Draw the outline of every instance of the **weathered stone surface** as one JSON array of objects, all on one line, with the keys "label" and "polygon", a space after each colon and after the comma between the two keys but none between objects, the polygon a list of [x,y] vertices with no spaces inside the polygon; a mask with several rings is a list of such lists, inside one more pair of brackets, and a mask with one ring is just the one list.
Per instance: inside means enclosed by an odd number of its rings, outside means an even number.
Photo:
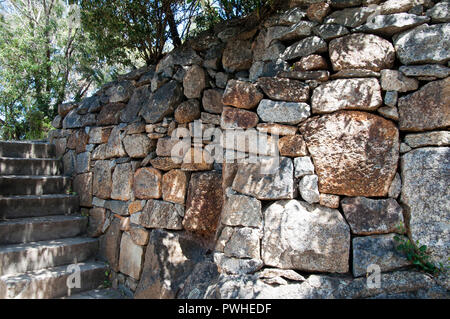
[{"label": "weathered stone surface", "polygon": [[174,117],[175,116],[176,121],[181,124],[188,123],[192,122],[200,118],[201,115],[200,104],[198,100],[193,99],[184,102],[179,105],[175,111]]},{"label": "weathered stone surface", "polygon": [[112,176],[112,183],[111,198],[117,200],[126,201],[131,199],[131,195],[133,179],[132,167],[130,163],[121,164],[117,165]]},{"label": "weathered stone surface", "polygon": [[108,140],[111,133],[112,129],[111,127],[94,127],[90,129],[89,134],[89,143],[92,144],[100,144],[107,143]]},{"label": "weathered stone surface", "polygon": [[169,171],[173,169],[177,169],[181,168],[182,163],[181,159],[179,162],[172,159],[172,157],[157,157],[155,158],[150,160],[151,165],[155,168],[162,171]]},{"label": "weathered stone surface", "polygon": [[126,106],[121,112],[120,117],[121,122],[131,122],[136,120],[140,111],[144,106],[145,108],[151,99],[152,93],[150,89],[150,85],[145,85],[135,89],[134,92]]},{"label": "weathered stone surface", "polygon": [[380,5],[381,14],[392,14],[397,13],[406,12],[410,10],[415,6],[424,4],[426,0],[389,0],[387,1],[386,1]]},{"label": "weathered stone surface", "polygon": [[320,71],[284,71],[277,73],[277,77],[283,78],[287,78],[296,80],[307,81],[318,81],[323,82],[328,81],[330,75],[328,71],[318,70]]},{"label": "weathered stone surface", "polygon": [[224,205],[222,213],[222,224],[229,226],[236,226],[253,227],[258,228],[262,227],[262,223],[261,202],[254,198],[248,196],[235,194],[236,193],[228,192]]},{"label": "weathered stone surface", "polygon": [[369,7],[361,7],[357,8],[351,8],[335,11],[327,17],[324,21],[327,24],[337,24],[353,28],[357,27],[365,23],[370,15],[374,13],[376,9]]},{"label": "weathered stone surface", "polygon": [[263,263],[260,258],[256,259],[243,259],[239,258],[229,257],[224,254],[219,252],[214,252],[214,261],[217,266],[219,272],[229,274],[249,274],[253,273],[257,271],[263,267]]},{"label": "weathered stone surface", "polygon": [[300,61],[294,63],[293,67],[293,71],[307,71],[324,70],[328,69],[328,65],[325,59],[321,56],[316,54],[313,54],[308,56],[300,58]]},{"label": "weathered stone surface", "polygon": [[290,124],[294,125],[298,124],[310,116],[310,106],[305,103],[286,102],[274,101],[265,99],[260,102],[257,112],[262,121],[272,123]]},{"label": "weathered stone surface", "polygon": [[258,85],[270,99],[291,102],[306,102],[309,98],[309,86],[299,81],[283,78],[276,78],[264,77],[258,79]]},{"label": "weathered stone surface", "polygon": [[114,163],[111,161],[96,161],[93,172],[94,172],[93,183],[93,195],[99,198],[104,199],[109,199],[111,195],[112,187],[112,172],[114,168]]},{"label": "weathered stone surface", "polygon": [[369,266],[375,264],[379,266],[381,271],[384,272],[389,271],[407,266],[411,264],[402,253],[397,250],[396,247],[398,245],[394,239],[395,234],[389,234],[385,235],[381,235],[353,238],[353,276],[358,277],[366,275]]},{"label": "weathered stone surface", "polygon": [[292,135],[290,136],[285,136],[279,139],[278,143],[279,151],[281,156],[294,157],[305,156],[308,154],[305,141],[301,135]]},{"label": "weathered stone surface", "polygon": [[[393,123],[378,116],[367,113],[354,111],[342,111],[313,119],[304,124],[300,129],[314,161],[316,172],[319,177],[319,192],[324,193],[352,196],[385,196],[396,171],[399,154],[399,132]],[[377,149],[371,146],[377,144]]]},{"label": "weathered stone surface", "polygon": [[121,111],[123,109],[127,106],[123,103],[110,103],[103,106],[102,109],[98,115],[96,124],[99,126],[114,125],[118,124],[119,122]]},{"label": "weathered stone surface", "polygon": [[388,91],[406,92],[411,91],[417,90],[419,86],[418,80],[404,76],[401,72],[394,70],[390,70],[386,69],[380,71],[381,77],[381,86],[383,90]]},{"label": "weathered stone surface", "polygon": [[96,207],[89,210],[89,224],[87,230],[87,232],[88,236],[93,237],[98,237],[103,234],[103,228],[106,221],[106,211],[104,208]]},{"label": "weathered stone surface", "polygon": [[307,10],[307,16],[310,20],[321,23],[325,17],[329,14],[331,10],[331,5],[327,2],[323,1],[323,2],[314,3],[309,6]]},{"label": "weathered stone surface", "polygon": [[[128,215],[128,204],[126,201],[118,200],[109,200],[105,201],[104,207],[109,210],[114,214],[121,215],[119,216],[124,216]],[[122,226],[122,221],[121,224]]]},{"label": "weathered stone surface", "polygon": [[70,149],[76,149],[76,154],[81,153],[86,151],[86,146],[88,142],[89,138],[89,136],[84,129],[80,129],[73,132],[69,138],[67,142],[67,147]]},{"label": "weathered stone surface", "polygon": [[167,138],[159,138],[157,144],[156,153],[158,156],[169,157],[176,157],[183,158],[187,151],[188,151],[190,146],[188,142],[179,140],[179,139],[169,137]]},{"label": "weathered stone surface", "polygon": [[[397,55],[401,63],[406,65],[410,64],[431,63],[444,63],[450,60],[450,23],[427,26],[429,25],[426,24],[404,32],[394,39],[394,43]],[[425,50],[422,48],[428,48]]]},{"label": "weathered stone surface", "polygon": [[383,100],[382,100],[380,84],[377,79],[370,78],[366,79],[340,79],[329,82],[320,86],[314,90],[311,100],[312,112],[318,114],[329,113],[345,109],[375,110],[382,105]]},{"label": "weathered stone surface", "polygon": [[373,71],[364,69],[345,69],[331,75],[332,80],[333,79],[340,79],[345,78],[343,79],[352,78],[371,78],[369,77],[379,78],[381,73]]},{"label": "weathered stone surface", "polygon": [[164,85],[155,92],[154,92],[149,101],[147,105],[146,105],[141,109],[140,114],[146,121],[148,123],[156,123],[162,120],[166,116],[172,113],[177,105],[182,102],[183,96],[183,89],[181,85],[176,81],[172,80]]},{"label": "weathered stone surface", "polygon": [[162,182],[162,196],[164,200],[170,202],[179,204],[184,205],[185,201],[188,183],[188,175],[186,172],[179,170],[172,170],[167,173],[163,175]]},{"label": "weathered stone surface", "polygon": [[102,102],[107,103],[116,103],[127,102],[130,98],[133,92],[134,88],[134,87],[131,81],[130,81],[125,80],[114,83],[105,91],[104,96],[102,96]]},{"label": "weathered stone surface", "polygon": [[102,259],[106,260],[113,271],[118,272],[119,270],[119,260],[121,239],[122,233],[120,230],[120,222],[118,218],[113,218],[109,227],[104,235],[100,239],[99,250],[99,254]]},{"label": "weathered stone surface", "polygon": [[355,31],[362,32],[367,32],[389,36],[415,27],[424,23],[429,22],[430,18],[422,16],[418,16],[414,14],[404,13],[396,13],[398,14],[384,15],[378,15],[372,18],[365,24],[355,29]]},{"label": "weathered stone surface", "polygon": [[52,121],[51,123],[52,127],[56,128],[57,129],[61,129],[63,126],[63,118],[59,115],[57,115]]},{"label": "weathered stone surface", "polygon": [[[226,243],[222,252],[223,252],[226,257],[239,258],[260,259],[260,246],[261,230],[253,228],[245,227],[225,227],[218,241],[225,241]],[[221,236],[225,233],[225,238]]]},{"label": "weathered stone surface", "polygon": [[[268,27],[276,25],[286,25],[288,26],[296,23],[306,17],[306,12],[300,8],[293,8],[299,5],[295,3],[290,6],[291,10],[286,11],[271,17],[265,21],[264,26]],[[318,2],[318,0],[315,1]]]},{"label": "weathered stone surface", "polygon": [[319,202],[320,196],[318,188],[318,179],[317,175],[305,175],[307,176],[303,176],[299,183],[298,187],[302,198],[307,202],[311,204]]},{"label": "weathered stone surface", "polygon": [[67,103],[63,103],[59,105],[58,106],[58,114],[63,118],[67,116],[70,112],[78,107],[79,106],[75,103],[71,102]]},{"label": "weathered stone surface", "polygon": [[66,176],[70,176],[74,174],[75,170],[76,160],[76,155],[75,151],[71,150],[70,150],[66,152],[63,157],[63,163],[64,173]]},{"label": "weathered stone surface", "polygon": [[448,257],[450,253],[450,222],[450,212],[448,208],[450,204],[450,196],[448,184],[448,179],[442,177],[449,175],[450,169],[450,148],[446,147],[437,147],[433,148],[423,148],[413,150],[403,155],[401,159],[401,175],[403,183],[401,197],[401,201],[405,206],[407,212],[410,217],[409,228],[413,241],[419,240],[421,245],[427,245],[433,260],[444,264],[448,263]]},{"label": "weathered stone surface", "polygon": [[68,113],[64,119],[62,124],[64,129],[67,129],[80,128],[95,124],[96,122],[96,115],[94,114],[79,115],[76,111],[76,109],[74,109]]},{"label": "weathered stone surface", "polygon": [[285,125],[273,123],[261,123],[257,125],[257,129],[259,132],[272,134],[273,135],[286,136],[290,136],[294,135],[298,132],[298,128],[294,126]]},{"label": "weathered stone surface", "polygon": [[206,86],[206,74],[203,68],[197,65],[194,65],[189,68],[184,77],[183,82],[184,91],[184,95],[189,99],[201,98],[202,93]]},{"label": "weathered stone surface", "polygon": [[416,77],[423,77],[444,78],[450,76],[450,68],[437,64],[428,64],[426,65],[418,65],[404,66],[400,66],[399,70],[407,76]]},{"label": "weathered stone surface", "polygon": [[146,250],[145,261],[141,278],[134,296],[137,299],[172,299],[176,297],[177,293],[184,284],[186,279],[192,272],[195,266],[199,264],[203,258],[205,249],[184,234],[167,232],[162,230],[153,230],[151,233],[149,243]]},{"label": "weathered stone surface", "polygon": [[[221,125],[220,124],[220,122],[221,116],[217,114],[214,114],[203,112],[201,114],[201,121],[205,124]],[[224,109],[222,109],[221,114],[223,110]]]},{"label": "weathered stone surface", "polygon": [[329,47],[330,57],[334,71],[338,71],[346,69],[366,69],[374,71],[380,71],[380,70],[393,67],[395,58],[395,52],[394,48],[390,42],[375,35],[357,33],[342,37],[331,41]]},{"label": "weathered stone surface", "polygon": [[239,129],[237,128],[246,129],[256,127],[259,121],[258,115],[256,113],[249,111],[235,108],[231,107],[224,107],[220,123],[222,129]]},{"label": "weathered stone surface", "polygon": [[389,91],[385,93],[384,104],[390,107],[395,107],[397,106],[398,98],[398,92],[396,91]]},{"label": "weathered stone surface", "polygon": [[141,225],[147,228],[162,228],[172,230],[179,230],[183,229],[182,221],[184,214],[184,207],[181,205],[167,202],[159,200],[148,200],[146,205],[140,217],[140,225]]},{"label": "weathered stone surface", "polygon": [[399,115],[399,126],[400,130],[411,131],[423,131],[448,127],[450,124],[450,77],[443,80],[431,82],[422,87],[420,90],[404,97],[400,98],[398,103]]},{"label": "weathered stone surface", "polygon": [[400,175],[397,172],[391,184],[388,193],[388,197],[396,199],[400,195],[402,186],[402,183]]},{"label": "weathered stone surface", "polygon": [[362,4],[362,0],[331,0],[331,6],[334,8],[344,8],[358,6]]},{"label": "weathered stone surface", "polygon": [[93,192],[92,185],[93,174],[91,173],[84,173],[86,174],[81,174],[76,176],[74,179],[73,183],[73,187],[74,191],[78,194],[80,203],[80,206],[87,207],[92,207],[92,201],[93,195],[92,197]]},{"label": "weathered stone surface", "polygon": [[107,144],[102,144],[96,147],[96,148],[92,154],[92,160],[101,160],[118,157],[125,157],[127,154],[123,146],[122,142],[124,135],[121,131],[121,127],[116,125],[112,130],[108,140]]},{"label": "weathered stone surface", "polygon": [[239,164],[237,173],[232,185],[233,190],[243,194],[255,197],[261,200],[292,199],[294,191],[293,172],[294,170],[292,160],[285,157],[280,158],[279,166],[275,165],[278,168],[267,174],[266,173],[265,169],[274,164],[270,159],[266,161],[262,160],[258,163],[244,164]]},{"label": "weathered stone surface", "polygon": [[155,148],[155,143],[150,140],[145,134],[136,134],[132,135],[128,135],[123,139],[123,143],[126,153],[132,158],[145,158],[151,150]]},{"label": "weathered stone surface", "polygon": [[164,70],[173,68],[174,65],[187,66],[196,64],[200,65],[203,61],[199,55],[191,48],[177,48],[164,57],[158,64],[156,67],[156,73],[164,73]]},{"label": "weathered stone surface", "polygon": [[285,60],[291,60],[302,57],[310,55],[315,53],[319,53],[327,51],[327,43],[319,37],[315,36],[311,36],[299,41],[288,47],[281,57]]},{"label": "weathered stone surface", "polygon": [[228,42],[223,53],[222,60],[222,65],[226,71],[232,73],[238,71],[247,70],[251,67],[253,56],[252,54],[251,43],[250,41],[238,40]]},{"label": "weathered stone surface", "polygon": [[277,26],[271,27],[267,29],[267,33],[265,37],[266,47],[269,47],[275,40],[282,41],[293,41],[301,39],[311,35],[312,31],[312,27],[313,27],[318,23],[307,21],[300,21],[295,24],[291,26]]},{"label": "weathered stone surface", "polygon": [[398,227],[400,224],[404,224],[401,206],[397,202],[395,199],[384,199],[376,200],[363,197],[349,197],[341,200],[341,205],[346,219],[349,224],[353,234],[360,235],[367,235],[393,233],[398,231]]},{"label": "weathered stone surface", "polygon": [[230,105],[239,108],[248,109],[252,109],[256,107],[263,97],[263,94],[258,90],[256,86],[251,83],[237,80],[230,80],[228,83],[222,99],[223,105]]},{"label": "weathered stone surface", "polygon": [[186,204],[186,211],[183,223],[185,229],[196,234],[207,237],[212,236],[215,234],[220,217],[223,201],[222,179],[221,174],[214,172],[204,172],[200,173],[193,173],[190,180]]},{"label": "weathered stone surface", "polygon": [[262,257],[265,264],[271,266],[286,269],[295,269],[307,271],[316,271],[345,273],[349,269],[350,235],[349,228],[339,211],[294,200],[277,202],[269,206],[264,212],[264,236],[262,242]]},{"label": "weathered stone surface", "polygon": [[87,173],[89,170],[90,172],[90,162],[91,164],[90,152],[85,152],[77,155],[75,165],[75,172],[78,174]]},{"label": "weathered stone surface", "polygon": [[395,107],[383,106],[385,107],[380,107],[377,111],[379,114],[388,119],[395,120],[393,121],[398,121],[399,117],[397,108]]},{"label": "weathered stone surface", "polygon": [[[305,278],[296,272],[292,270],[288,270],[273,268],[265,268],[264,270],[260,271],[256,274],[258,278],[263,280],[264,282],[269,283],[268,280],[269,279],[281,278],[285,278],[291,281],[293,281],[302,282],[306,280]],[[283,284],[287,284],[288,283],[284,280]]]},{"label": "weathered stone surface", "polygon": [[198,263],[197,263],[191,272],[189,276],[185,281],[182,286],[181,291],[177,294],[177,298],[182,299],[201,299],[205,295],[208,288],[211,282],[214,282],[219,275],[218,266],[214,261],[207,259]]},{"label": "weathered stone surface", "polygon": [[120,252],[119,267],[120,272],[132,277],[137,280],[139,280],[141,274],[143,263],[144,251],[143,247],[134,243],[130,235],[126,231],[122,236],[120,248]]},{"label": "weathered stone surface", "polygon": [[330,40],[341,37],[345,35],[349,34],[349,32],[347,28],[341,25],[335,24],[322,24],[313,28],[313,30],[314,34],[327,41]]},{"label": "weathered stone surface", "polygon": [[139,199],[156,199],[161,198],[162,194],[162,190],[161,185],[162,175],[160,171],[154,168],[145,167],[137,170],[134,174],[133,189],[135,197]]},{"label": "weathered stone surface", "polygon": [[202,102],[203,107],[206,112],[217,114],[221,114],[224,106],[222,100],[223,92],[222,90],[212,89],[208,89],[210,90],[205,90],[203,95]]},{"label": "weathered stone surface", "polygon": [[141,227],[132,227],[129,232],[129,234],[132,240],[136,245],[145,246],[148,244],[149,238],[149,231]]},{"label": "weathered stone surface", "polygon": [[339,208],[340,201],[340,197],[336,195],[324,194],[320,194],[319,199],[319,204],[323,206],[336,209]]},{"label": "weathered stone surface", "polygon": [[412,148],[416,148],[428,146],[450,146],[450,131],[436,131],[434,132],[423,133],[413,134],[409,134],[405,136],[405,143],[409,145]]},{"label": "weathered stone surface", "polygon": [[306,175],[310,175],[314,174],[314,166],[311,160],[311,157],[305,156],[302,157],[298,157],[294,159],[294,163],[295,169],[294,175],[297,179]]},{"label": "weathered stone surface", "polygon": [[442,1],[438,3],[434,6],[434,7],[426,11],[426,15],[431,18],[432,22],[435,23],[446,22],[450,22],[450,2],[446,1]]}]

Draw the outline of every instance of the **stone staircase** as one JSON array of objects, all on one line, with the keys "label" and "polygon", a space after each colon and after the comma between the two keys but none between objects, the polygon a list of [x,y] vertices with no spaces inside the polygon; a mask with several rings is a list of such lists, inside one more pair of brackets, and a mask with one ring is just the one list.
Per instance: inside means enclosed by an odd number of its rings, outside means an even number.
[{"label": "stone staircase", "polygon": [[97,289],[105,279],[106,265],[95,260],[98,249],[98,240],[85,236],[88,219],[79,215],[79,201],[78,196],[70,194],[71,178],[62,176],[60,161],[56,159],[54,145],[40,142],[0,142],[0,299],[21,298],[56,298],[68,296],[67,279],[75,272],[67,266],[76,263],[80,268],[81,288],[72,288],[70,295],[86,296],[107,295],[99,293]]}]

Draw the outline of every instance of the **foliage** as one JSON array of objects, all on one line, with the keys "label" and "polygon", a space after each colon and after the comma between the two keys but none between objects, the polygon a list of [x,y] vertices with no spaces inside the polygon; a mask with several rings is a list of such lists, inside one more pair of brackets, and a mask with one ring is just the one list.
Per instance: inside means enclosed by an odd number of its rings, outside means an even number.
[{"label": "foliage", "polygon": [[105,64],[96,57],[93,45],[83,33],[77,18],[79,11],[76,6],[68,6],[63,0],[7,0],[0,3],[0,120],[2,125],[0,129],[0,137],[6,139],[38,139],[43,138],[50,127],[51,120],[57,115],[57,105],[67,100],[79,100],[89,92],[94,86],[102,83],[107,80]]},{"label": "foliage", "polygon": [[[395,235],[394,239],[398,244],[396,247],[397,250],[403,252],[406,256],[408,260],[412,262],[414,266],[426,272],[433,274],[437,274],[445,271],[445,266],[441,264],[437,266],[430,261],[431,256],[428,253],[428,249],[426,245],[421,245],[417,239],[416,244],[408,238],[401,236]],[[398,233],[405,233],[405,228],[403,224],[398,225]]]}]

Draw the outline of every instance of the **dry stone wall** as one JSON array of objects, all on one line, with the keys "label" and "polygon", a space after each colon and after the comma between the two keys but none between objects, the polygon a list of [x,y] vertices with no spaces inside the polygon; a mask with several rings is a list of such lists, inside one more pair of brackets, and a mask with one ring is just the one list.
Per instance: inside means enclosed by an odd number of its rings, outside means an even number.
[{"label": "dry stone wall", "polygon": [[[203,35],[167,55],[155,66],[144,67],[122,76],[82,102],[62,104],[49,138],[56,145],[67,175],[73,176],[73,191],[79,194],[83,212],[90,215],[89,234],[101,240],[101,256],[112,267],[112,285],[121,287],[137,298],[297,298],[448,297],[449,280],[447,274],[434,278],[414,268],[401,252],[396,250],[394,237],[400,224],[406,224],[407,235],[427,246],[433,262],[448,264],[450,245],[450,67],[450,2],[425,0],[290,0],[288,8],[257,24],[240,21]],[[380,271],[379,285],[370,285],[365,276],[374,269]]]}]

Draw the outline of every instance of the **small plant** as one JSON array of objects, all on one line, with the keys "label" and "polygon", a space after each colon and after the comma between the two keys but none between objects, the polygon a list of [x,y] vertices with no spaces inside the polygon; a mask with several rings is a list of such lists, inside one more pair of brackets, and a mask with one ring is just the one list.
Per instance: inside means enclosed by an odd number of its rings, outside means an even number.
[{"label": "small plant", "polygon": [[[395,235],[394,239],[398,244],[396,247],[397,250],[403,252],[408,260],[412,262],[413,265],[422,270],[431,274],[436,275],[441,272],[446,272],[445,266],[441,263],[437,266],[430,261],[431,257],[428,252],[428,247],[425,245],[421,245],[418,239],[415,243],[408,238],[401,236]],[[406,232],[405,226],[401,223],[398,227],[398,232],[402,234]]]},{"label": "small plant", "polygon": [[103,282],[103,288],[110,288],[112,287],[112,283],[110,279],[111,279],[111,273],[109,269],[105,271],[105,276],[106,278]]},{"label": "small plant", "polygon": [[76,195],[78,194],[74,191],[73,191],[71,187],[70,187],[66,189],[66,194],[69,195]]}]

